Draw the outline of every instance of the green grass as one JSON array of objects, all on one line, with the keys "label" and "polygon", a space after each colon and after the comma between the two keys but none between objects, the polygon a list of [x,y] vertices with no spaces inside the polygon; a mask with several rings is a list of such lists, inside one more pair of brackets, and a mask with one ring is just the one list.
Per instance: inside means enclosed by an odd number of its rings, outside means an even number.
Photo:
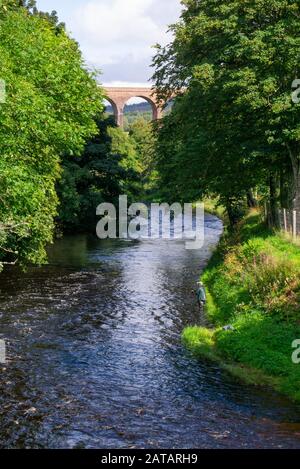
[{"label": "green grass", "polygon": [[205,209],[205,212],[218,216],[223,221],[227,222],[227,220],[226,211],[224,207],[218,203],[218,199],[214,198],[205,198],[203,201]]},{"label": "green grass", "polygon": [[[248,382],[255,384],[268,384],[295,400],[300,400],[300,366],[292,363],[292,342],[296,339],[300,339],[300,251],[298,247],[288,242],[279,235],[268,230],[260,221],[259,214],[252,212],[234,234],[227,235],[221,242],[202,278],[208,290],[207,316],[214,328],[210,329],[194,327],[186,329],[183,334],[184,343],[195,353],[218,361],[233,374]],[[226,331],[221,327],[228,324],[234,325],[234,331]]]},{"label": "green grass", "polygon": [[266,374],[260,369],[253,368],[248,365],[228,360],[222,354],[220,350],[216,347],[215,332],[214,330],[196,326],[192,326],[185,329],[183,333],[183,342],[190,351],[199,359],[207,359],[211,361],[217,362],[219,366],[246,384],[271,386],[275,389],[280,390],[280,384],[279,380]]}]

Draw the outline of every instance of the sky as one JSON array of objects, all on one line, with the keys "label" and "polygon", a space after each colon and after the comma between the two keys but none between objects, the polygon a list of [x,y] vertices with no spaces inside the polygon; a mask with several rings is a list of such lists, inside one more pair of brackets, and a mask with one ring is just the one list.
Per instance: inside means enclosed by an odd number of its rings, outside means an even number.
[{"label": "sky", "polygon": [[164,45],[172,39],[171,33],[167,33],[168,26],[179,19],[181,10],[180,0],[37,0],[38,8],[43,11],[49,11],[56,10],[61,21],[65,22],[68,31],[79,43],[85,59],[88,65],[101,70],[100,80],[104,85],[117,86],[141,86],[150,85],[149,80],[153,72],[150,66],[152,57],[155,52],[152,46],[157,43]]}]

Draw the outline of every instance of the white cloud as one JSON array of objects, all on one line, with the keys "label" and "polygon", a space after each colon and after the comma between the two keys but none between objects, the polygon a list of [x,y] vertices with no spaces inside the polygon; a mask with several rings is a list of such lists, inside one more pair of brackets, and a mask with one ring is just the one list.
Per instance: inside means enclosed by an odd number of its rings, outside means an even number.
[{"label": "white cloud", "polygon": [[148,82],[140,82],[122,81],[117,81],[115,80],[107,83],[103,83],[103,86],[112,87],[130,87],[137,88],[142,87],[147,88],[151,88],[151,84]]},{"label": "white cloud", "polygon": [[[180,0],[90,0],[82,4],[74,10],[67,26],[80,44],[87,62],[104,70],[104,80],[109,81],[114,80],[131,81],[136,72],[136,81],[146,81],[151,74],[149,67],[154,52],[152,46],[156,43],[164,44],[171,38],[166,32],[168,24],[174,22],[179,17],[180,9]],[[117,74],[119,69],[119,77]]]}]

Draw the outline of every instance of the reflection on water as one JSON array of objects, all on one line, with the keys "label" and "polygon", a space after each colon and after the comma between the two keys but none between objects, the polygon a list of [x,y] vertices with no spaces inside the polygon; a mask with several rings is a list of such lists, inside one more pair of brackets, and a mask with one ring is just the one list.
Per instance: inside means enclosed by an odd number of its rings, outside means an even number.
[{"label": "reflection on water", "polygon": [[34,268],[24,274],[12,268],[0,277],[0,338],[6,338],[10,362],[2,367],[0,386],[0,447],[55,448],[141,448],[300,447],[299,423],[300,409],[268,391],[249,388],[236,383],[212,363],[198,362],[181,346],[180,336],[184,326],[201,322],[193,290],[200,270],[205,264],[221,233],[221,224],[215,217],[206,216],[206,245],[201,251],[186,251],[183,242],[167,241],[128,242],[122,241],[102,241],[86,236],[69,237],[57,242],[50,250],[50,264],[40,269]]}]

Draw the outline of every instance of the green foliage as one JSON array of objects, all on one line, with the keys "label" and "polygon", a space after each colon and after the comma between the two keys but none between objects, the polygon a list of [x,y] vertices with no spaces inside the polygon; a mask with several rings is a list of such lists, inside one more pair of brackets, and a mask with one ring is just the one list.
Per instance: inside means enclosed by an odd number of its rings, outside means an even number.
[{"label": "green foliage", "polygon": [[300,27],[299,2],[283,0],[229,0],[189,0],[183,2],[185,8],[180,22],[173,26],[174,41],[165,48],[158,47],[154,61],[155,71],[154,78],[161,98],[166,99],[174,92],[179,94],[171,113],[161,122],[157,150],[157,164],[165,196],[174,199],[178,197],[195,200],[210,194],[219,196],[228,210],[231,223],[239,218],[239,205],[251,188],[268,186],[271,174],[281,179],[282,190],[293,180],[294,189],[300,196],[300,126],[300,105],[291,101],[291,86],[299,71]]},{"label": "green foliage", "polygon": [[142,112],[137,110],[137,111],[125,112],[124,115],[124,130],[129,132],[132,126],[137,120],[141,120],[141,119],[147,123],[150,123],[152,120],[152,110],[146,111],[142,111]]},{"label": "green foliage", "polygon": [[31,15],[38,16],[45,19],[53,25],[58,33],[65,28],[64,23],[59,22],[58,16],[56,11],[52,11],[51,13],[46,12],[42,12],[38,10],[35,0],[0,0],[0,16],[6,13],[11,10],[15,10],[26,9]]},{"label": "green foliage", "polygon": [[94,79],[86,70],[76,43],[68,37],[63,29],[57,29],[55,22],[36,14],[30,12],[18,2],[2,2],[0,9],[0,76],[6,83],[7,98],[5,104],[0,104],[0,191],[1,195],[0,214],[0,260],[41,263],[45,261],[45,245],[52,240],[54,225],[53,219],[56,214],[58,201],[54,186],[61,175],[60,159],[62,155],[75,156],[82,152],[86,140],[98,131],[93,118],[101,108],[102,94]]},{"label": "green foliage", "polygon": [[[300,400],[299,384],[300,380],[300,366],[292,363],[292,342],[300,337],[300,312],[299,308],[300,298],[300,261],[299,248],[287,242],[261,225],[258,214],[252,213],[241,225],[238,232],[223,241],[211,260],[202,278],[208,288],[207,316],[211,322],[216,325],[216,329],[190,328],[184,331],[183,338],[186,345],[198,355],[208,357],[226,364],[225,368],[244,380],[259,384],[263,383],[270,384],[280,391],[295,399]],[[224,330],[222,326],[232,323],[234,330]]]},{"label": "green foliage", "polygon": [[96,207],[103,202],[111,202],[117,206],[119,194],[127,194],[131,200],[139,191],[141,168],[134,141],[124,132],[115,126],[114,120],[110,118],[103,119],[100,115],[97,120],[98,133],[86,146],[82,155],[76,158],[70,157],[65,157],[63,163],[63,173],[57,188],[60,201],[59,215],[58,220],[59,224],[64,231],[71,231],[78,230],[94,232],[97,220],[96,215]]},{"label": "green foliage", "polygon": [[[283,324],[258,312],[252,312],[252,314],[246,314],[238,317],[234,323],[235,331],[225,331],[219,328],[215,333],[215,340],[217,348],[224,358],[229,358],[234,360],[259,369],[274,376],[287,376],[291,374],[295,376],[294,371],[299,368],[293,364],[291,357],[293,351],[291,346],[296,337],[300,336],[300,328],[293,325]],[[300,369],[297,374],[300,378]]]},{"label": "green foliage", "polygon": [[155,153],[156,135],[153,123],[146,121],[143,117],[139,117],[130,125],[129,134],[132,139],[135,143],[136,150],[138,154],[141,167],[141,185],[140,194],[144,199],[153,201],[156,197],[157,189],[157,173],[155,169]]},{"label": "green foliage", "polygon": [[278,384],[277,389],[295,399],[300,400],[300,392],[299,388],[300,376],[300,366],[293,363],[291,357],[293,350],[291,346],[294,340],[300,336],[300,327],[290,324],[279,322],[258,312],[252,312],[252,314],[239,316],[234,323],[235,331],[216,330],[215,335],[215,345],[219,353],[225,360],[228,359],[262,371],[267,374],[280,379]]},{"label": "green foliage", "polygon": [[239,231],[240,243],[236,245],[222,246],[223,252],[221,256],[217,253],[211,262],[203,277],[214,299],[215,304],[219,310],[218,317],[221,322],[232,320],[235,316],[249,311],[258,309],[264,313],[278,319],[295,322],[300,320],[300,260],[299,249],[272,233],[260,228],[259,216],[251,215],[243,224]]},{"label": "green foliage", "polygon": [[216,198],[204,198],[203,201],[205,208],[205,212],[215,215],[219,218],[225,222],[226,220],[226,212],[224,207],[220,204],[218,199]]},{"label": "green foliage", "polygon": [[186,345],[196,353],[200,357],[204,355],[213,357],[213,353],[212,349],[214,348],[214,331],[203,327],[191,326],[193,327],[188,327],[184,329],[183,336],[183,340]]}]

